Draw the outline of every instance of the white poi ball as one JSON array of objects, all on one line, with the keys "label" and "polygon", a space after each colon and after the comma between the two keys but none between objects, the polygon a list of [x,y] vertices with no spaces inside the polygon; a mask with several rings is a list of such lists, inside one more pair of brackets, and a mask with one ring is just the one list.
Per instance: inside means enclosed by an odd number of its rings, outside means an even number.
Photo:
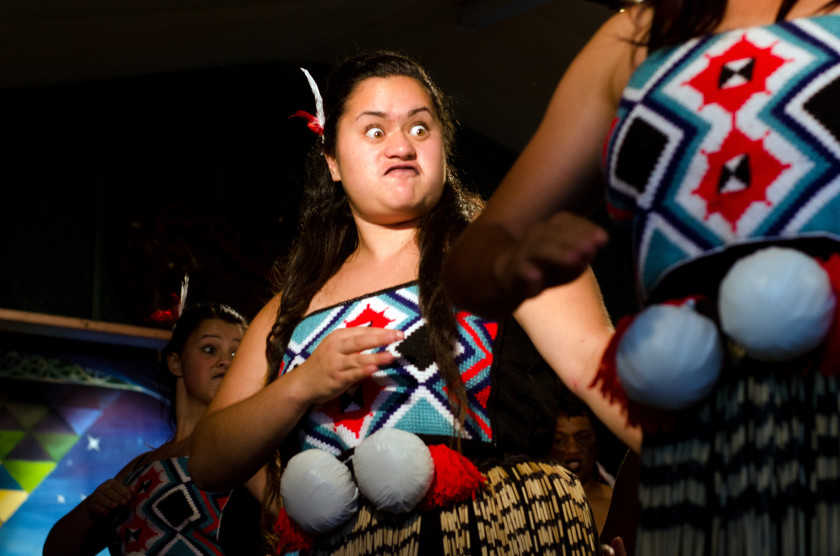
[{"label": "white poi ball", "polygon": [[356,447],[353,458],[353,469],[361,493],[379,509],[395,513],[403,513],[411,510],[422,500],[429,488],[434,476],[434,463],[428,448],[419,437],[409,432],[397,429],[387,428],[378,431],[366,439]]},{"label": "white poi ball", "polygon": [[731,338],[741,345],[751,357],[764,361],[785,361],[799,356],[816,347],[825,337],[833,321],[836,301],[828,275],[818,262],[806,254],[791,248],[770,247],[755,252],[737,261],[730,269],[720,284],[718,306],[721,328]]},{"label": "white poi ball", "polygon": [[658,408],[673,410],[685,408],[708,394],[718,378],[722,367],[723,351],[719,333],[713,321],[686,306],[662,305],[652,305],[637,315],[620,340],[616,355],[617,372],[622,385],[630,399]]},{"label": "white poi ball", "polygon": [[347,466],[341,463],[334,455],[320,449],[309,449],[297,454],[289,460],[281,478],[280,492],[288,515],[307,532],[315,534],[331,530],[347,520],[358,510],[358,489]]}]

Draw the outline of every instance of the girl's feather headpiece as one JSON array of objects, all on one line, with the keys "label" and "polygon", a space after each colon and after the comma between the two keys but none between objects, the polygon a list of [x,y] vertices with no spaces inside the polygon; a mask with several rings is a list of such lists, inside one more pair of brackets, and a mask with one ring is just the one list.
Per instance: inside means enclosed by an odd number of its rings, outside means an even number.
[{"label": "girl's feather headpiece", "polygon": [[317,84],[309,72],[304,68],[300,68],[306,77],[315,100],[316,110],[316,116],[302,110],[296,112],[289,118],[296,117],[302,117],[308,120],[307,127],[323,139],[325,117],[323,107],[323,101]]},{"label": "girl's feather headpiece", "polygon": [[173,299],[173,308],[164,310],[156,310],[150,317],[157,322],[166,322],[175,324],[183,312],[186,302],[189,284],[189,277],[186,273],[181,283],[180,296],[174,293],[169,294]]}]

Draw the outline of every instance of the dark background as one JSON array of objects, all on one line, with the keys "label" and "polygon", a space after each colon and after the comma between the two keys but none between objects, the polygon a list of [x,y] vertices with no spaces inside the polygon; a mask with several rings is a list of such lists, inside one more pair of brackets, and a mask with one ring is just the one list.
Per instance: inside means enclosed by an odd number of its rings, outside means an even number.
[{"label": "dark background", "polygon": [[[4,267],[0,275],[0,307],[128,324],[165,327],[149,318],[155,310],[169,308],[185,273],[190,275],[190,303],[208,298],[222,300],[252,316],[269,296],[268,270],[293,237],[306,157],[315,140],[302,119],[288,117],[298,109],[314,111],[308,84],[297,66],[275,62],[0,90],[3,200],[0,204],[0,250]],[[461,124],[458,134],[456,166],[467,184],[487,197],[516,157],[516,152]],[[628,275],[617,263],[622,239],[617,233],[610,248],[595,264],[610,311],[616,316],[627,312]],[[308,68],[321,82],[329,67]],[[609,226],[601,210],[594,217]]]},{"label": "dark background", "polygon": [[[154,310],[169,307],[185,273],[190,273],[190,303],[207,297],[227,302],[252,316],[270,294],[266,277],[273,261],[285,251],[294,232],[307,152],[316,141],[302,119],[288,117],[298,109],[314,111],[311,93],[300,69],[281,63],[264,63],[2,91],[4,192],[0,215],[0,243],[5,269],[0,275],[0,307],[128,324],[162,326],[149,318]],[[512,161],[515,153],[462,126],[458,139],[458,166],[466,180],[486,195]],[[328,68],[309,68],[318,79]]]},{"label": "dark background", "polygon": [[[466,184],[489,196],[535,128],[559,78],[572,58],[619,3],[612,0],[185,0],[176,4],[159,0],[145,0],[123,5],[104,0],[0,0],[0,273],[0,308],[120,323],[166,327],[149,319],[154,310],[169,308],[185,273],[190,273],[190,302],[212,297],[253,315],[270,294],[266,273],[293,237],[307,151],[315,141],[302,119],[287,119],[297,110],[315,111],[310,90],[299,68],[306,66],[320,83],[335,62],[360,50],[391,47],[419,59],[454,102],[460,125],[456,164]],[[610,314],[617,318],[633,305],[622,239],[616,234],[610,249],[595,262]],[[601,210],[595,218],[609,225]]]}]

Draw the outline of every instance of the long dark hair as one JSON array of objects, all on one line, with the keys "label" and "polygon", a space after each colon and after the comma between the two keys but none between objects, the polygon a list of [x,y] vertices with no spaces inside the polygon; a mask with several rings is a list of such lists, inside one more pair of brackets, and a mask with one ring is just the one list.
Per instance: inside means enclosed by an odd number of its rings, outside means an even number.
[{"label": "long dark hair", "polygon": [[175,432],[176,422],[176,390],[175,386],[177,378],[170,370],[168,366],[168,360],[171,353],[181,354],[190,335],[206,320],[217,319],[246,328],[249,323],[245,317],[230,306],[212,302],[198,304],[185,308],[178,319],[168,342],[163,351],[163,357],[158,376],[158,383],[165,400],[164,409],[168,409],[168,420],[171,430]]},{"label": "long dark hair", "polygon": [[[727,5],[727,0],[643,0],[641,4],[653,10],[651,23],[647,38],[643,43],[650,52],[662,47],[673,46],[692,38],[713,32],[722,21]],[[783,21],[799,0],[783,0],[776,16],[776,21]],[[838,4],[840,0],[828,0],[821,9],[825,9]]]},{"label": "long dark hair", "polygon": [[[447,168],[443,193],[435,207],[420,219],[417,236],[420,253],[419,276],[420,310],[428,322],[430,347],[450,393],[450,402],[461,424],[465,418],[467,405],[466,392],[454,359],[456,328],[452,304],[442,287],[441,269],[444,256],[457,236],[482,206],[480,196],[465,190],[450,164],[455,132],[455,123],[450,113],[449,101],[434,84],[425,70],[414,60],[395,52],[375,51],[354,56],[341,64],[332,72],[323,93],[325,116],[323,142],[316,145],[309,159],[310,182],[304,192],[300,211],[297,236],[287,257],[275,267],[274,281],[278,291],[282,291],[282,303],[267,341],[266,353],[268,362],[267,384],[277,378],[284,352],[293,330],[303,317],[313,297],[338,270],[358,246],[357,230],[341,184],[333,182],[323,155],[335,156],[337,127],[349,97],[360,83],[374,77],[407,76],[419,82],[427,92],[442,127]],[[279,447],[274,463],[268,466],[267,509],[277,498],[281,468]]]}]

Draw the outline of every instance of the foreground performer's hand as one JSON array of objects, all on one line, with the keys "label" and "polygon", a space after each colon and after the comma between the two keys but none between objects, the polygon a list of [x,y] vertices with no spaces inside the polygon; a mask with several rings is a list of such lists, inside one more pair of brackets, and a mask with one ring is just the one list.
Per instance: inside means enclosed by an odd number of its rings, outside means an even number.
[{"label": "foreground performer's hand", "polygon": [[609,545],[603,544],[601,546],[601,556],[627,556],[627,554],[621,537],[615,537]]},{"label": "foreground performer's hand", "polygon": [[560,212],[544,222],[538,223],[531,227],[515,249],[502,254],[497,258],[494,270],[496,277],[504,291],[513,299],[526,299],[537,295],[547,288],[571,282],[583,273],[593,260],[598,250],[606,244],[608,239],[606,231],[585,218],[566,212]]},{"label": "foreground performer's hand", "polygon": [[344,392],[351,386],[368,377],[380,368],[393,362],[394,355],[386,351],[370,353],[368,350],[384,347],[403,338],[402,331],[368,327],[355,327],[336,330],[329,334],[318,346],[306,362],[297,369],[292,370],[288,375],[306,382],[302,386],[310,403],[321,403],[332,399]]}]

